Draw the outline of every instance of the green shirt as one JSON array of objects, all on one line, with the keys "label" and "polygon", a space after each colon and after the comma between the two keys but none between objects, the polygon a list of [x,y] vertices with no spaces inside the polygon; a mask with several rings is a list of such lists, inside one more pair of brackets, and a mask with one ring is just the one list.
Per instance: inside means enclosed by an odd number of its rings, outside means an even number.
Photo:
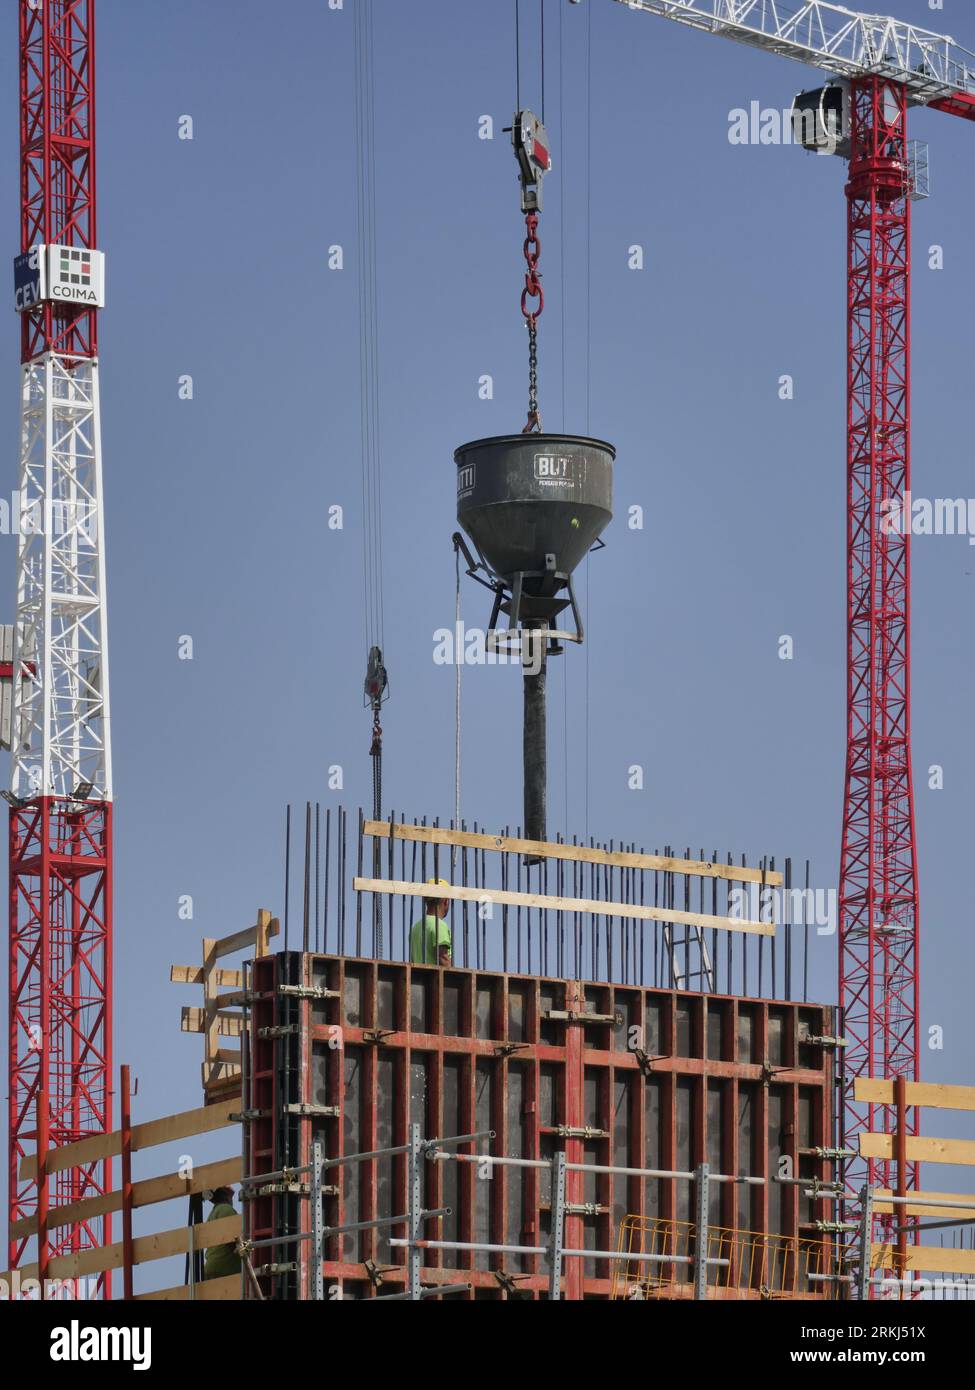
[{"label": "green shirt", "polygon": [[[204,1279],[212,1279],[224,1277],[239,1273],[241,1266],[240,1258],[232,1243],[208,1247],[205,1253],[204,1268]],[[235,1209],[231,1204],[225,1202],[215,1204],[207,1219],[208,1222],[236,1215]]]},{"label": "green shirt", "polygon": [[410,937],[410,958],[412,962],[433,965],[439,964],[439,947],[451,948],[451,930],[446,920],[431,913],[412,925]]}]

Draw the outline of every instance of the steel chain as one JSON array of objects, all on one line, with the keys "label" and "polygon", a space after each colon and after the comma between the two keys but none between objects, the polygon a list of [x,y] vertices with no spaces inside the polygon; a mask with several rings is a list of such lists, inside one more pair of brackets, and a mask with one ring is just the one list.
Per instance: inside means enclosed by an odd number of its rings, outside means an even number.
[{"label": "steel chain", "polygon": [[[541,420],[538,407],[537,372],[537,320],[544,308],[544,296],[538,264],[541,252],[541,243],[537,234],[538,214],[530,211],[526,216],[526,235],[524,243],[524,254],[527,265],[524,288],[521,297],[521,310],[526,320],[529,333],[529,401],[527,422],[523,432],[541,431]],[[532,300],[537,300],[537,307],[530,306]]]}]

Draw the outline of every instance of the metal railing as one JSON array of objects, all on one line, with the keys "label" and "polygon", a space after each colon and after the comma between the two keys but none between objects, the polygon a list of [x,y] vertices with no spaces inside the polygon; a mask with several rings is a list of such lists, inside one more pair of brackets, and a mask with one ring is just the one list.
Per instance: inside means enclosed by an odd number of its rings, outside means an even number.
[{"label": "metal railing", "polygon": [[[820,1237],[746,1231],[712,1225],[708,1219],[712,1184],[739,1186],[791,1185],[800,1187],[811,1200],[834,1203],[855,1198],[839,1184],[799,1177],[764,1177],[713,1173],[706,1162],[686,1171],[568,1162],[564,1149],[546,1160],[457,1152],[458,1146],[493,1140],[494,1130],[425,1140],[418,1124],[412,1123],[407,1144],[325,1159],[320,1142],[313,1143],[311,1162],[302,1167],[248,1177],[244,1190],[281,1179],[309,1174],[310,1230],[237,1242],[247,1277],[260,1298],[260,1275],[281,1272],[281,1264],[255,1267],[250,1259],[255,1249],[297,1244],[307,1272],[311,1299],[325,1301],[324,1270],[327,1240],[342,1234],[403,1226],[408,1234],[388,1237],[389,1246],[406,1251],[406,1288],[402,1293],[378,1295],[369,1301],[416,1301],[471,1292],[471,1283],[421,1284],[424,1250],[541,1257],[547,1266],[549,1300],[560,1301],[566,1260],[611,1261],[611,1299],[634,1300],[672,1297],[785,1299],[814,1296],[821,1287],[834,1297],[843,1291],[867,1300],[873,1288],[890,1288],[891,1277],[875,1269],[873,1231],[877,1200],[896,1207],[918,1201],[916,1196],[897,1197],[864,1187],[858,1195],[858,1222],[815,1221]],[[425,1161],[476,1164],[487,1178],[495,1167],[547,1170],[551,1183],[551,1233],[544,1244],[441,1239],[423,1234],[426,1223],[452,1215],[451,1207],[424,1208],[422,1170]],[[688,1182],[694,1186],[694,1220],[686,1221],[628,1216],[621,1223],[615,1250],[566,1247],[565,1239],[567,1173]],[[330,1169],[404,1155],[407,1160],[408,1211],[335,1226],[326,1224],[324,1175]],[[923,1205],[975,1211],[975,1202],[925,1197]],[[857,1240],[841,1251],[832,1240],[833,1235],[857,1231]]]}]

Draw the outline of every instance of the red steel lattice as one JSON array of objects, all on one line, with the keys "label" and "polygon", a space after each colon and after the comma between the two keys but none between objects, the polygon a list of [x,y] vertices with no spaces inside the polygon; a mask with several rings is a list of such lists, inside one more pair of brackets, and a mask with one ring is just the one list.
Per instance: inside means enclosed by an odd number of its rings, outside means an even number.
[{"label": "red steel lattice", "polygon": [[[867,1130],[894,1132],[894,1107],[855,1104],[852,1086],[857,1076],[916,1078],[918,1070],[918,897],[910,739],[910,526],[900,521],[897,506],[910,492],[910,203],[906,92],[902,84],[866,77],[852,83],[852,147],[848,196],[849,309],[848,474],[848,730],[839,909],[839,996],[847,1041],[841,1125],[844,1145],[856,1149],[859,1134]],[[852,1161],[847,1170],[847,1183],[891,1186],[895,1164],[881,1160]],[[916,1111],[909,1116],[909,1132],[917,1133]],[[917,1186],[915,1165],[907,1185]]]},{"label": "red steel lattice", "polygon": [[[111,1189],[111,1160],[55,1175],[45,1184],[18,1178],[22,1156],[112,1129],[112,808],[105,801],[70,802],[44,795],[11,809],[9,831],[8,1199],[10,1267],[20,1264],[29,1241],[13,1224],[35,1215],[39,1218],[38,1257],[42,1279],[48,1257],[111,1242],[111,1221],[44,1228],[46,1211]],[[52,244],[94,248],[96,236],[95,141],[95,0],[20,0],[21,251]],[[97,354],[97,309],[45,302],[21,314],[22,360],[27,363],[46,353],[89,360]]]}]

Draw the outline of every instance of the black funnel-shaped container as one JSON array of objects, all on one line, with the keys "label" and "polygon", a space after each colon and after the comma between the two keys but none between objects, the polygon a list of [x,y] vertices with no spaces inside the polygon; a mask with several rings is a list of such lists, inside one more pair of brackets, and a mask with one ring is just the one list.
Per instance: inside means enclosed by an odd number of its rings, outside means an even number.
[{"label": "black funnel-shaped container", "polygon": [[606,442],[582,437],[533,433],[494,437],[468,443],[457,449],[457,518],[490,570],[512,590],[517,586],[526,599],[521,613],[529,620],[549,619],[569,602],[553,596],[567,586],[569,578],[612,518],[612,485],[615,448]]}]

